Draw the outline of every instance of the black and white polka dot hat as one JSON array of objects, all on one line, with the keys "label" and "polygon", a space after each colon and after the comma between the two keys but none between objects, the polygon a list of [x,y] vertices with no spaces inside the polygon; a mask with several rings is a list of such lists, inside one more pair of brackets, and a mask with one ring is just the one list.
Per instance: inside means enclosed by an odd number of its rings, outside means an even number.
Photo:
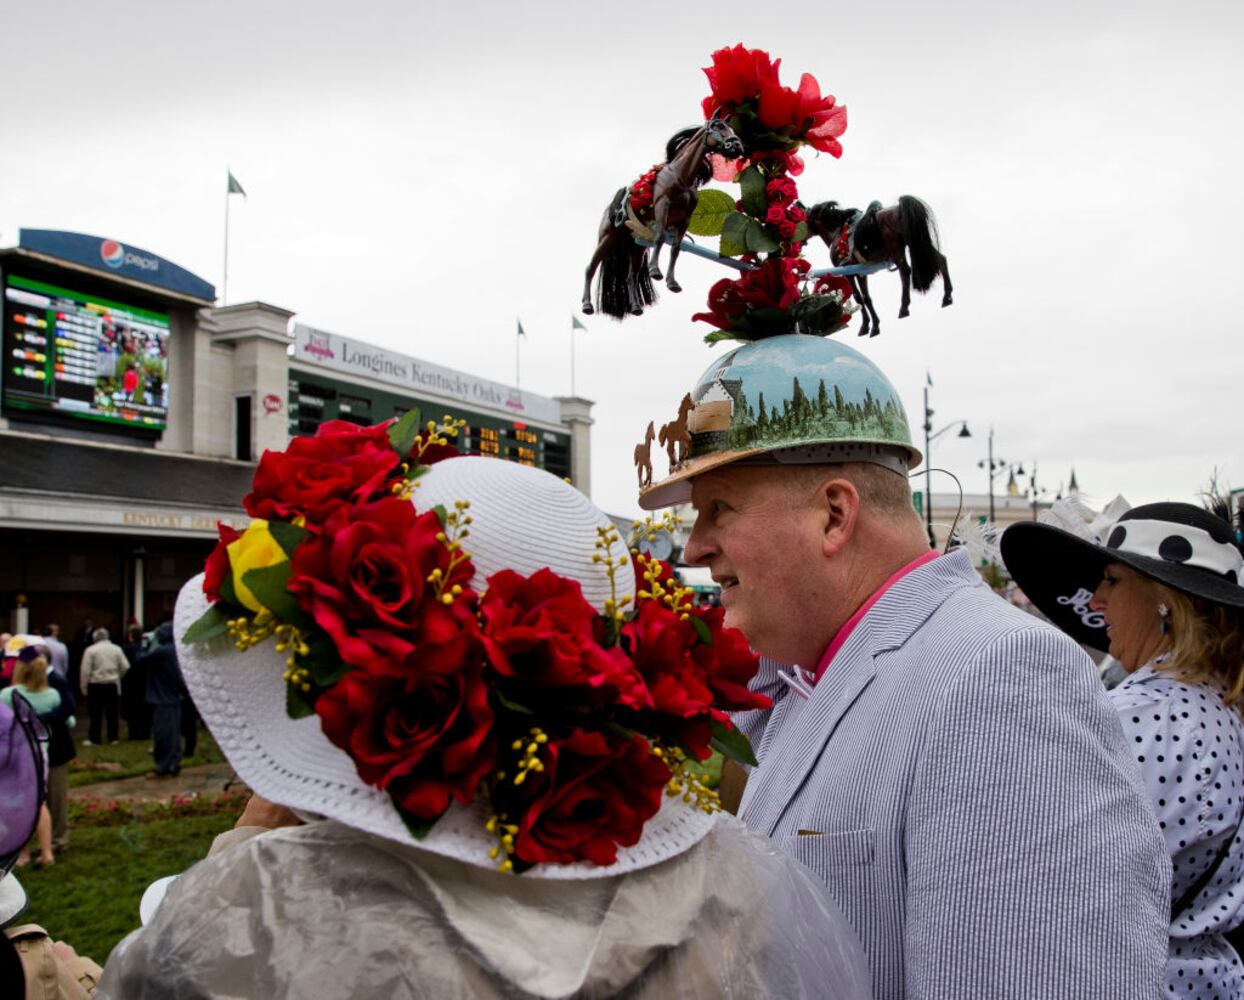
[{"label": "black and white polka dot hat", "polygon": [[1134,507],[1103,532],[1100,539],[1089,540],[1048,524],[1024,522],[1010,526],[1002,535],[1001,550],[1004,563],[1018,585],[1043,614],[1078,641],[1104,651],[1109,647],[1103,616],[1088,605],[1108,563],[1121,563],[1177,592],[1234,608],[1244,608],[1244,559],[1231,524],[1199,507],[1183,503],[1163,502]]}]

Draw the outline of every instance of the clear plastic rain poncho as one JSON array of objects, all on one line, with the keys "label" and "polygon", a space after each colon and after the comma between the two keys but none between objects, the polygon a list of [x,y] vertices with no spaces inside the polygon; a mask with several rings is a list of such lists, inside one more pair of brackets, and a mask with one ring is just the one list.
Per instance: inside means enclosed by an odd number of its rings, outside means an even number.
[{"label": "clear plastic rain poncho", "polygon": [[502,874],[373,837],[329,820],[268,832],[222,851],[191,868],[173,884],[150,925],[124,939],[111,956],[96,996],[102,1000],[381,998],[392,1000],[471,998],[777,998],[809,997],[860,1000],[870,996],[868,966],[856,937],[815,876],[730,817],[723,817],[700,844],[667,862],[623,875],[584,881],[549,880]]}]

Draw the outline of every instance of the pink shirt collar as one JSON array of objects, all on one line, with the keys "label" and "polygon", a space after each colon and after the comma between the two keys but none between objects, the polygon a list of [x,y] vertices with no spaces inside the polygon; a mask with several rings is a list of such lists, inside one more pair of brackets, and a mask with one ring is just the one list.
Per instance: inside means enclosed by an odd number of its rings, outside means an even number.
[{"label": "pink shirt collar", "polygon": [[813,683],[819,681],[836,655],[860,621],[882,596],[897,582],[911,572],[937,558],[940,553],[936,550],[931,550],[902,567],[891,576],[863,603],[834,636],[820,660],[812,678]]}]

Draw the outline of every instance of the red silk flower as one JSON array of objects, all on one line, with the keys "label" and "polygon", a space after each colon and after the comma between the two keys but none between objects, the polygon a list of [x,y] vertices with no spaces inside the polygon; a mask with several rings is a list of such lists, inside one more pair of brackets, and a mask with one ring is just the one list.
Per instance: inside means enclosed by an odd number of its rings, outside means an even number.
[{"label": "red silk flower", "polygon": [[483,675],[482,647],[473,628],[464,624],[456,636],[434,646],[410,651],[398,670],[381,672],[364,669],[351,670],[316,700],[315,709],[327,738],[350,755],[363,782],[387,791],[400,809],[422,819],[433,820],[443,814],[453,798],[468,804],[475,798],[478,786],[496,764],[496,747],[492,732],[493,716]]},{"label": "red silk flower", "polygon": [[623,652],[616,647],[606,648],[599,643],[597,612],[584,598],[577,582],[559,576],[545,567],[527,579],[508,569],[492,575],[480,605],[483,637],[491,665],[498,674],[528,688],[539,689],[543,695],[560,688],[589,688],[599,693],[593,700],[601,707],[613,702],[636,710],[651,703],[641,680]]},{"label": "red silk flower", "polygon": [[515,855],[525,863],[570,863],[585,860],[601,866],[616,862],[618,846],[633,846],[640,838],[645,823],[659,810],[664,788],[672,775],[666,765],[652,754],[643,737],[574,730],[563,738],[550,740],[539,755],[545,769],[530,772],[524,786],[506,786],[518,799],[507,811],[519,828],[515,841]]},{"label": "red silk flower", "polygon": [[410,502],[395,497],[352,508],[341,507],[330,516],[319,535],[302,542],[293,556],[288,589],[333,641],[344,663],[379,670],[395,670],[418,642],[430,646],[450,639],[460,632],[460,618],[471,618],[469,593],[447,606],[436,600],[427,578],[437,569],[450,576],[446,585],[467,587],[474,572],[469,560],[461,563],[449,574],[449,549],[436,537],[443,529],[435,512],[417,513]]},{"label": "red silk flower", "polygon": [[226,547],[239,537],[239,532],[223,522],[217,522],[217,526],[219,541],[206,560],[203,587],[204,592],[209,601],[214,602],[220,600],[219,588],[231,574],[231,567]]},{"label": "red silk flower", "polygon": [[722,330],[733,330],[749,311],[765,309],[787,310],[797,302],[800,296],[799,284],[801,276],[810,266],[804,260],[770,257],[754,270],[743,273],[739,279],[722,279],[711,287],[708,297],[709,312],[692,315],[693,321],[705,321]]},{"label": "red silk flower", "polygon": [[269,520],[291,520],[302,515],[313,530],[337,509],[350,504],[367,502],[385,491],[399,464],[399,457],[389,444],[386,424],[363,428],[344,421],[329,421],[319,427],[314,437],[295,437],[284,452],[264,451],[254,477],[251,491],[242,502],[249,516]]},{"label": "red silk flower", "polygon": [[739,104],[757,97],[764,86],[778,85],[780,60],[772,60],[767,52],[758,49],[750,50],[739,44],[731,48],[724,48],[712,53],[713,65],[703,70],[709,82],[711,94],[701,102],[706,119],[718,110],[731,111]]}]

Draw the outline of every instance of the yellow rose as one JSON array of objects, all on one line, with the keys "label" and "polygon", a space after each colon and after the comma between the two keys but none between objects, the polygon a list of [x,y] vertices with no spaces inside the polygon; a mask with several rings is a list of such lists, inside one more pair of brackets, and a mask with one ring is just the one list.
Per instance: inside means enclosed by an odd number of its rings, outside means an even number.
[{"label": "yellow rose", "polygon": [[243,582],[243,575],[250,570],[269,567],[288,560],[288,556],[271,534],[266,520],[253,520],[248,528],[233,542],[226,547],[232,571],[234,589],[238,599],[249,610],[259,612],[263,607],[252,592]]}]

